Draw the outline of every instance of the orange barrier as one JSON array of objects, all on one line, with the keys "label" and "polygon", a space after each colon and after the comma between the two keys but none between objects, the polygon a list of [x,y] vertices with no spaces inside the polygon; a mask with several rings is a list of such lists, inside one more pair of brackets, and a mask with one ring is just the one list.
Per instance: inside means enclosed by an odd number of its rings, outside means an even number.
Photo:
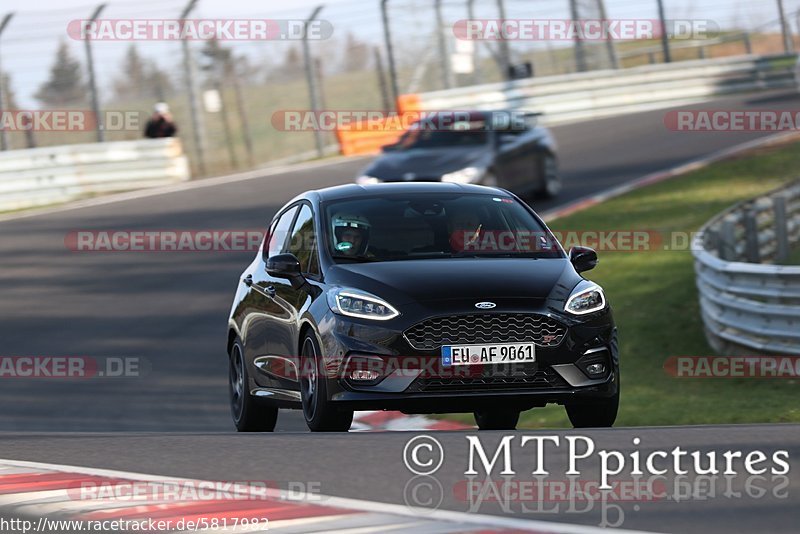
[{"label": "orange barrier", "polygon": [[420,100],[417,94],[409,94],[398,97],[397,102],[398,114],[401,119],[387,117],[376,120],[355,122],[337,128],[336,135],[340,148],[341,154],[346,156],[355,155],[374,154],[380,152],[381,147],[390,144],[396,143],[405,130],[396,127],[398,122],[403,122],[402,117],[408,113],[418,113],[420,109]]}]

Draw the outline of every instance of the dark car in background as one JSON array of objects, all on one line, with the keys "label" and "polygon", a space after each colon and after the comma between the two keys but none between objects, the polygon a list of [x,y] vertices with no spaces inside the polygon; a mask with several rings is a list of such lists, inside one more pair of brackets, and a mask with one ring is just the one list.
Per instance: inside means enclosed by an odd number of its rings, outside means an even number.
[{"label": "dark car in background", "polygon": [[536,124],[538,114],[503,111],[466,111],[466,120],[447,122],[457,112],[439,112],[429,114],[425,120],[412,124],[397,143],[383,147],[383,153],[366,168],[356,180],[359,184],[384,182],[437,181],[502,187],[520,195],[556,196],[562,188],[559,174],[556,143],[550,131]]},{"label": "dark car in background", "polygon": [[597,254],[589,248],[575,247],[567,254],[540,218],[515,195],[495,188],[449,183],[346,185],[304,193],[281,209],[271,223],[262,249],[241,275],[228,322],[227,350],[230,363],[230,399],[233,418],[239,431],[273,431],[279,408],[301,408],[309,428],[315,431],[347,431],[355,410],[393,409],[409,413],[473,412],[480,429],[514,429],[522,411],[552,403],[564,404],[574,427],[611,426],[616,418],[619,396],[619,364],[616,327],[602,288],[579,274],[596,266]]}]

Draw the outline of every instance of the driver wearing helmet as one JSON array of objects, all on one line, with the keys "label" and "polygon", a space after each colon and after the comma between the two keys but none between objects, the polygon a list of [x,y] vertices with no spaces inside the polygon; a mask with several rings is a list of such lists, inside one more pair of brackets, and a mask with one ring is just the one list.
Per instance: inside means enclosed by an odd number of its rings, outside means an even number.
[{"label": "driver wearing helmet", "polygon": [[454,252],[462,252],[468,250],[474,250],[479,246],[482,235],[483,225],[479,214],[473,211],[464,209],[454,211],[448,221],[448,227],[450,234],[450,243],[451,247]]},{"label": "driver wearing helmet", "polygon": [[369,242],[369,238],[370,224],[367,218],[359,215],[340,213],[334,216],[332,220],[333,231],[334,247],[337,253],[352,256],[362,256],[366,255]]}]

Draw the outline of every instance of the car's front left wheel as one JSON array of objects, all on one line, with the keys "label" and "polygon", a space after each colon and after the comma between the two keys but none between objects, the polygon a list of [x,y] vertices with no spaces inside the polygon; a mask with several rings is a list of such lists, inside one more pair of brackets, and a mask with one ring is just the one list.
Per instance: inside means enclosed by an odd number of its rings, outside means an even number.
[{"label": "car's front left wheel", "polygon": [[305,337],[301,347],[301,356],[300,385],[303,414],[307,425],[311,431],[320,432],[347,432],[352,424],[354,410],[339,410],[329,402],[327,396],[327,383],[324,360],[315,337],[310,333]]},{"label": "car's front left wheel", "polygon": [[269,404],[263,399],[251,395],[249,389],[249,380],[242,342],[237,338],[231,347],[229,357],[229,389],[231,413],[236,427],[239,432],[270,432],[274,431],[278,415],[278,408]]}]

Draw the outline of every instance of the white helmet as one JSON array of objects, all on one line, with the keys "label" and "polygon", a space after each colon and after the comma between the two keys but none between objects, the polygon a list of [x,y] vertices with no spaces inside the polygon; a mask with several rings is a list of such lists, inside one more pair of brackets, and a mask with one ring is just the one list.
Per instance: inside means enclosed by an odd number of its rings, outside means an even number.
[{"label": "white helmet", "polygon": [[[337,213],[332,219],[332,226],[334,242],[334,247],[337,252],[342,252],[354,255],[361,255],[365,253],[368,245],[369,233],[371,226],[368,220],[364,216],[342,213]],[[343,238],[347,230],[352,230],[356,230],[361,236],[360,243],[357,244]],[[352,248],[357,245],[357,250]]]}]

